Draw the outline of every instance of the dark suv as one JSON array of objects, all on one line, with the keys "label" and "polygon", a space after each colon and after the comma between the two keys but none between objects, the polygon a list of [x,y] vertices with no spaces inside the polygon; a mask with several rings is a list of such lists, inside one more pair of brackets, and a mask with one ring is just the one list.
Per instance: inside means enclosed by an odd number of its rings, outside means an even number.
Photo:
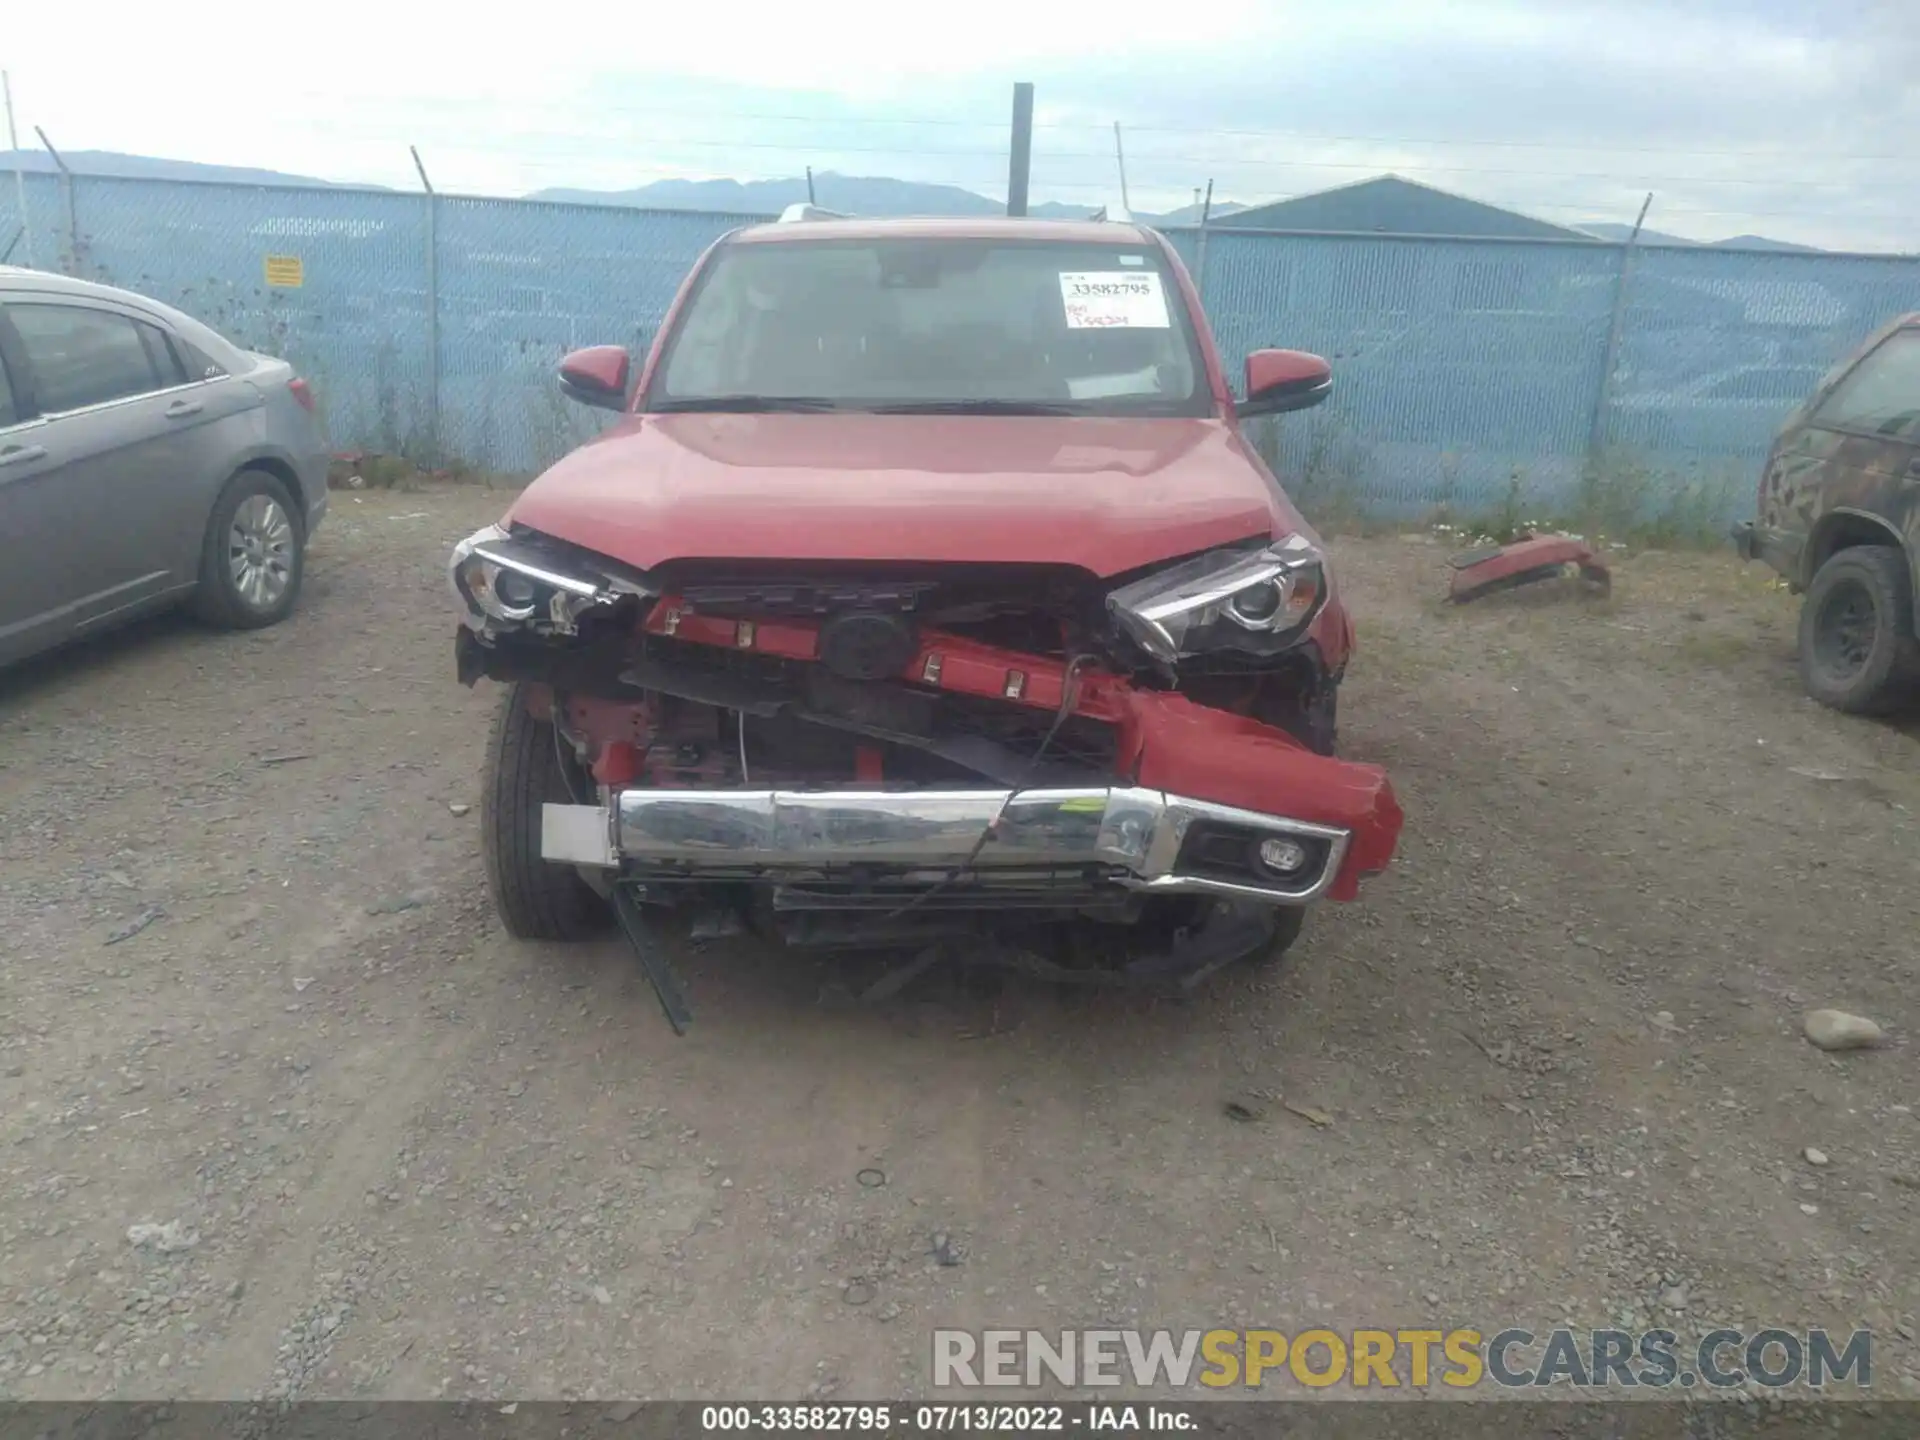
[{"label": "dark suv", "polygon": [[1787,421],[1771,448],[1758,494],[1757,519],[1735,526],[1734,541],[1745,558],[1765,560],[1804,598],[1799,633],[1800,664],[1807,693],[1832,708],[1855,713],[1879,713],[1898,707],[1920,690],[1920,619],[1913,600],[1920,583],[1920,314],[1912,314],[1886,326],[1823,380]]}]

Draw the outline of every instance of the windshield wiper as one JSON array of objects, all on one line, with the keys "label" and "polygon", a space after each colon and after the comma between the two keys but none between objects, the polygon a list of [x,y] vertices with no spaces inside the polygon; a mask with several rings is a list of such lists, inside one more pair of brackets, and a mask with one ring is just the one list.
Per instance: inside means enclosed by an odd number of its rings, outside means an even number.
[{"label": "windshield wiper", "polygon": [[692,413],[701,412],[724,413],[816,413],[836,411],[849,408],[835,401],[821,397],[745,395],[737,394],[697,398],[668,399],[651,406],[652,413]]},{"label": "windshield wiper", "polygon": [[1049,416],[1069,416],[1083,413],[1075,407],[1064,404],[995,399],[971,400],[905,401],[880,403],[865,407],[874,413],[883,414]]}]

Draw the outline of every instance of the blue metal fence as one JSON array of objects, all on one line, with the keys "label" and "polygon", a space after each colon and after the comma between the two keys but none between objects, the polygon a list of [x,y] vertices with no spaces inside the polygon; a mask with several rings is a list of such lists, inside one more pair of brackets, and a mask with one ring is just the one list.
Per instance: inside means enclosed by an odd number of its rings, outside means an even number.
[{"label": "blue metal fence", "polygon": [[[1279,441],[1294,484],[1333,484],[1373,510],[1408,513],[1445,502],[1474,509],[1522,487],[1529,503],[1550,507],[1600,465],[1631,465],[1657,488],[1706,487],[1730,512],[1748,503],[1754,470],[1778,421],[1822,373],[1890,315],[1920,308],[1920,258],[1558,242],[1262,232],[1236,228],[1168,232],[1199,280],[1215,336],[1230,361],[1264,344],[1312,349],[1335,361],[1336,395],[1324,408],[1283,422]],[[639,341],[659,323],[683,275],[707,244],[750,217],[332,188],[290,188],[39,175],[26,177],[36,262],[133,288],[192,312],[249,346],[287,355],[315,378],[335,445],[452,459],[505,473],[539,468],[595,428],[596,418],[561,401],[551,378],[555,359],[577,344]]]}]

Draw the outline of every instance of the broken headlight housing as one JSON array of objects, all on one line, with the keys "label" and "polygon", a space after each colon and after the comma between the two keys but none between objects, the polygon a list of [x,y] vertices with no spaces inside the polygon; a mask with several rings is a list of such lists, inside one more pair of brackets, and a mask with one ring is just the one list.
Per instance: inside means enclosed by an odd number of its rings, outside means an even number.
[{"label": "broken headlight housing", "polygon": [[639,574],[582,556],[575,548],[532,532],[508,530],[491,524],[456,544],[449,568],[452,586],[466,609],[469,627],[482,632],[520,628],[566,635],[577,633],[580,617],[593,608],[612,605],[623,595],[651,596],[654,591]]},{"label": "broken headlight housing", "polygon": [[1155,659],[1171,665],[1186,656],[1222,650],[1238,650],[1260,655],[1271,654],[1299,642],[1325,603],[1327,595],[1324,555],[1308,539],[1295,535],[1256,548],[1238,547],[1212,551],[1165,568],[1108,593],[1107,606],[1119,628]]}]

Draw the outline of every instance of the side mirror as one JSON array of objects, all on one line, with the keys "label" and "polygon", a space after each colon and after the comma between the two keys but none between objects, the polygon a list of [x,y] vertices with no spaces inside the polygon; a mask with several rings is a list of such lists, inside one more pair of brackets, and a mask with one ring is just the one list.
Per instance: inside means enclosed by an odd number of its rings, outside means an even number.
[{"label": "side mirror", "polygon": [[625,348],[617,346],[595,346],[572,352],[562,359],[558,371],[562,391],[571,399],[591,407],[620,411],[627,407],[631,367],[630,355]]},{"label": "side mirror", "polygon": [[1236,418],[1278,414],[1308,408],[1325,401],[1331,390],[1331,368],[1325,359],[1307,352],[1279,349],[1264,349],[1249,353],[1245,363],[1245,398],[1236,405]]}]

